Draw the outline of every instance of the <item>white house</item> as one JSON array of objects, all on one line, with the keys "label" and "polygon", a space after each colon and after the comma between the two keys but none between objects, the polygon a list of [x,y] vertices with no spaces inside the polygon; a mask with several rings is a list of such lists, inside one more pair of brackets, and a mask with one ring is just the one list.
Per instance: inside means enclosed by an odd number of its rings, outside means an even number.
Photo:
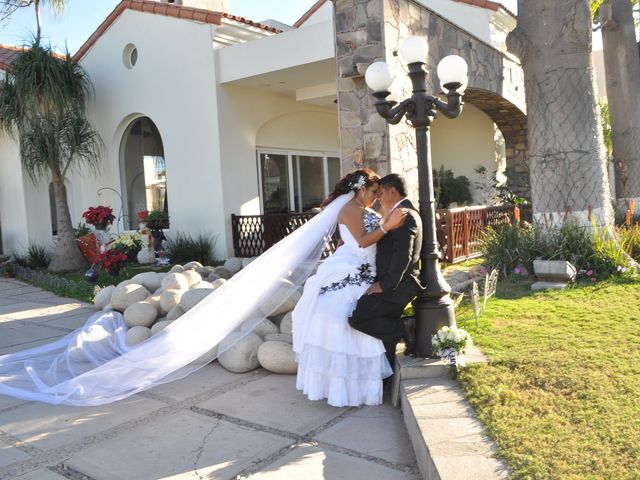
[{"label": "white house", "polygon": [[[167,209],[171,223],[167,235],[204,233],[216,234],[215,255],[219,258],[233,255],[230,214],[246,215],[308,210],[317,206],[340,176],[354,167],[342,158],[337,96],[337,76],[333,5],[329,0],[320,0],[291,28],[274,21],[259,23],[227,13],[224,0],[122,0],[73,57],[89,74],[95,90],[87,114],[104,141],[102,169],[96,177],[74,171],[66,185],[72,220],[79,224],[82,212],[90,206],[111,205],[119,216],[118,230],[136,229],[136,211]],[[55,227],[47,184],[34,185],[21,170],[17,145],[7,137],[0,140],[0,223],[3,250],[7,253],[26,248],[29,243],[51,244]],[[474,179],[474,167],[484,165],[491,171],[504,164],[505,152],[499,129],[485,112],[469,103],[455,128],[466,131],[472,141],[451,143],[446,120],[432,128],[434,163]],[[419,2],[490,47],[504,52],[504,37],[515,25],[515,17],[498,3],[467,0],[423,0]],[[9,47],[0,47],[0,69],[6,70],[18,51]]]}]

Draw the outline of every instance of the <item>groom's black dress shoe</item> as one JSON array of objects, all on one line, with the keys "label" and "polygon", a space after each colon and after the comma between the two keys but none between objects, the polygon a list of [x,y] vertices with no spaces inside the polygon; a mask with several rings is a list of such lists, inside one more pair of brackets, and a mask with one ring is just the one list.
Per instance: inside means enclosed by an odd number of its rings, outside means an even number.
[{"label": "groom's black dress shoe", "polygon": [[415,317],[406,317],[404,319],[402,339],[405,344],[404,356],[415,356]]}]

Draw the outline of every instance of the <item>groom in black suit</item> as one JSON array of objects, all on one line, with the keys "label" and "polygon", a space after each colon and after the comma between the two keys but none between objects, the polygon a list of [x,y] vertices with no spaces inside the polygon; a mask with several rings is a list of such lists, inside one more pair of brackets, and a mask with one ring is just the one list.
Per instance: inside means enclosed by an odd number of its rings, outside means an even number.
[{"label": "groom in black suit", "polygon": [[401,316],[405,307],[416,295],[420,287],[419,276],[419,262],[422,243],[422,222],[418,212],[406,197],[406,186],[403,178],[396,174],[390,174],[379,180],[378,199],[382,207],[388,212],[395,208],[406,208],[408,212],[404,224],[386,234],[377,243],[376,266],[377,274],[376,281],[359,300],[356,308],[349,319],[351,327],[383,341],[389,363],[394,369],[396,345],[400,339],[411,335]]}]

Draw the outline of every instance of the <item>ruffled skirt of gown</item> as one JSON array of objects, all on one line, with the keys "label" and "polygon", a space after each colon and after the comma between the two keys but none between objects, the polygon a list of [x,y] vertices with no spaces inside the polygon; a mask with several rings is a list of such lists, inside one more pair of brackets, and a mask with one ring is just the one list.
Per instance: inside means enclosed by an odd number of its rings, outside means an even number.
[{"label": "ruffled skirt of gown", "polygon": [[[348,318],[355,308],[358,300],[365,292],[373,280],[363,281],[362,276],[358,277],[359,269],[365,264],[375,269],[375,257],[349,247],[343,246],[320,266],[316,274],[307,280],[302,297],[293,312],[293,343],[298,365],[296,388],[313,400],[327,399],[329,404],[336,407],[364,405],[378,405],[382,403],[382,380],[393,373],[386,358],[384,346],[380,340],[353,329],[348,322]],[[348,274],[352,280],[345,283]],[[324,286],[326,291],[321,293]]]}]

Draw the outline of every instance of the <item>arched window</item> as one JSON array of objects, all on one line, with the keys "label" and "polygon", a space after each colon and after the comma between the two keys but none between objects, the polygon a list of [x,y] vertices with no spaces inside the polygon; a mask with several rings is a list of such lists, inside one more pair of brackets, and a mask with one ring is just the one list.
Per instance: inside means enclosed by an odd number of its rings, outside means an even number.
[{"label": "arched window", "polygon": [[138,225],[137,214],[141,210],[154,211],[164,211],[168,213],[166,178],[166,170],[162,140],[158,130],[154,123],[147,117],[141,117],[132,122],[125,131],[121,147],[121,161],[120,165],[121,183],[126,214],[124,221],[125,228],[136,229]]}]

